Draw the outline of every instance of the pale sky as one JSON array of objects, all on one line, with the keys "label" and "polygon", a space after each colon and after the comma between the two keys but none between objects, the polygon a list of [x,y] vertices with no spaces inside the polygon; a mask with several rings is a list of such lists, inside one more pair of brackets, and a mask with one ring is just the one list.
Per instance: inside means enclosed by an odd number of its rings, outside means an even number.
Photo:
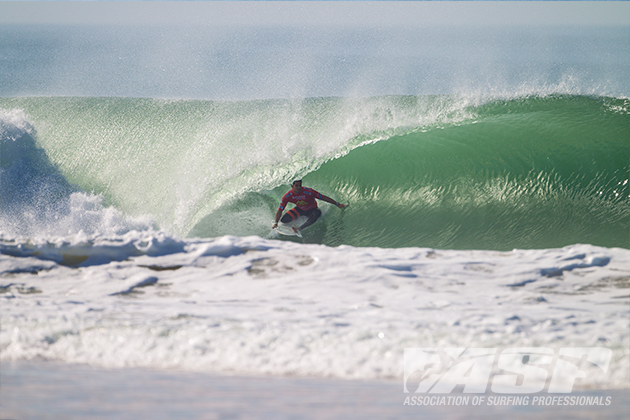
[{"label": "pale sky", "polygon": [[152,2],[123,1],[89,2],[38,2],[0,1],[0,24],[120,24],[233,25],[237,26],[258,24],[311,26],[334,25],[348,26],[359,25],[372,27],[377,26],[413,26],[483,24],[531,25],[536,24],[549,25],[630,25],[630,2],[527,2],[523,1],[461,2],[442,1],[438,2],[371,2],[367,1],[333,2],[304,1],[260,2],[207,1],[193,2],[166,1]]}]

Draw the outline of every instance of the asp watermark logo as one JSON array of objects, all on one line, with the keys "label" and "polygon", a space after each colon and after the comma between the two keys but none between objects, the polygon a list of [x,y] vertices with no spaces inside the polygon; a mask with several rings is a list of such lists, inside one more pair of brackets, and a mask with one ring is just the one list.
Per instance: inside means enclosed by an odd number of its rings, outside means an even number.
[{"label": "asp watermark logo", "polygon": [[480,394],[484,393],[524,395],[545,392],[553,394],[564,394],[571,393],[577,380],[595,380],[605,374],[608,370],[612,355],[612,349],[600,347],[567,347],[556,350],[545,347],[526,348],[404,348],[404,392],[415,394],[446,394],[455,391],[467,394]]}]

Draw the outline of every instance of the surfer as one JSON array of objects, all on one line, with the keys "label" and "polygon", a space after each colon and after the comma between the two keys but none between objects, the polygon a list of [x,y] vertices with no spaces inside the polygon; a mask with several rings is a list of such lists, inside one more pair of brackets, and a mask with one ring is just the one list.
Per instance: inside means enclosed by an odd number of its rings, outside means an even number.
[{"label": "surfer", "polygon": [[[310,188],[302,186],[302,180],[295,180],[292,184],[292,189],[283,196],[282,201],[277,211],[272,229],[277,228],[280,219],[283,223],[288,223],[302,216],[306,216],[309,218],[299,227],[292,227],[293,231],[297,234],[303,229],[313,224],[321,215],[316,199],[322,200],[334,205],[341,209],[347,207],[349,204],[342,204]],[[281,218],[283,211],[288,203],[293,203],[297,206],[290,210]]]}]

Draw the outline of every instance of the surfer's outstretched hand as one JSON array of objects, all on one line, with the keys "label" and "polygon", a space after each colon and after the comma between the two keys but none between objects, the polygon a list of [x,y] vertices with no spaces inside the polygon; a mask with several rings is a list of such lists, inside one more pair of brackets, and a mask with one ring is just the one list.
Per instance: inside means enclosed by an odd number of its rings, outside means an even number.
[{"label": "surfer's outstretched hand", "polygon": [[349,204],[338,203],[340,204],[336,205],[341,209],[345,208],[349,206]]}]

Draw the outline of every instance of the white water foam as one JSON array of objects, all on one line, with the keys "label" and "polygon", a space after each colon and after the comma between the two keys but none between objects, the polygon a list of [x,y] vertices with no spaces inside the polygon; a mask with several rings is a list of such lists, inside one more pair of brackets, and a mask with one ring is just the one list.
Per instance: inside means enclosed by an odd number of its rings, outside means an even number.
[{"label": "white water foam", "polygon": [[449,251],[417,248],[391,249],[340,247],[334,248],[250,237],[224,237],[207,240],[180,240],[165,235],[131,232],[123,236],[64,237],[53,242],[4,239],[0,243],[1,315],[0,354],[2,361],[44,359],[113,367],[173,368],[220,373],[326,376],[344,378],[401,378],[404,347],[607,347],[614,353],[609,369],[576,381],[576,387],[612,388],[629,386],[628,280],[630,276],[630,251],[581,245],[549,250],[479,251]]},{"label": "white water foam", "polygon": [[36,131],[24,112],[18,109],[8,111],[0,109],[0,231],[3,235],[29,237],[50,237],[79,234],[118,234],[137,229],[147,230],[153,228],[154,224],[149,216],[129,218],[113,207],[104,204],[102,195],[83,192],[77,187],[70,184],[55,165],[50,161],[45,151],[39,147],[35,139]]}]

